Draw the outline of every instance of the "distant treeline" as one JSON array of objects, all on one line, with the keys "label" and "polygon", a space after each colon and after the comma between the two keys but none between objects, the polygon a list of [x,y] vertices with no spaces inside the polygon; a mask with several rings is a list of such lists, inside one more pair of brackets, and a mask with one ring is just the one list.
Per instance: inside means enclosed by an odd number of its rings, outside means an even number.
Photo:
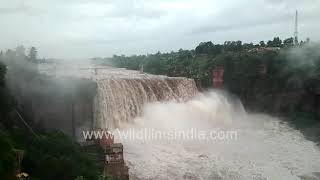
[{"label": "distant treeline", "polygon": [[275,39],[266,42],[262,41],[258,44],[248,43],[243,43],[240,41],[227,41],[223,44],[213,44],[211,41],[207,42],[202,42],[193,50],[183,50],[181,49],[177,52],[149,54],[145,55],[122,56],[115,55],[110,59],[106,59],[106,62],[112,62],[113,65],[120,68],[125,68],[135,70],[139,70],[143,69],[144,72],[154,74],[158,74],[172,76],[180,76],[193,78],[197,81],[198,85],[204,88],[212,87],[212,69],[219,65],[223,65],[225,72],[225,86],[236,87],[235,91],[240,91],[240,90],[250,86],[260,77],[259,72],[261,66],[265,65],[267,68],[267,77],[272,80],[277,79],[278,85],[272,85],[275,86],[284,86],[283,82],[278,80],[287,78],[288,74],[283,74],[283,68],[287,66],[286,64],[288,60],[287,53],[294,49],[301,49],[311,44],[309,39],[296,45],[295,46],[293,38],[289,38],[283,41],[278,37],[273,38]]}]

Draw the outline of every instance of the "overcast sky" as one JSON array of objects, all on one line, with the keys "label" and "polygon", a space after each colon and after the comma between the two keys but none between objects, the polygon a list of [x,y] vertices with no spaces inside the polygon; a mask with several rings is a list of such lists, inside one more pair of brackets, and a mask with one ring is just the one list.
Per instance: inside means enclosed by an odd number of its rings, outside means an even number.
[{"label": "overcast sky", "polygon": [[299,34],[302,40],[309,36],[313,41],[320,40],[320,0],[0,0],[0,49],[13,48],[21,44],[28,46],[37,46],[40,57],[65,58],[84,58],[100,56],[104,57],[116,54],[139,54],[154,53],[158,51],[165,52],[181,49],[194,49],[201,41],[211,41],[215,43],[222,43],[227,40],[241,40],[245,42],[257,42],[270,39],[275,36],[284,38],[293,36],[294,18],[295,10],[299,9]]}]

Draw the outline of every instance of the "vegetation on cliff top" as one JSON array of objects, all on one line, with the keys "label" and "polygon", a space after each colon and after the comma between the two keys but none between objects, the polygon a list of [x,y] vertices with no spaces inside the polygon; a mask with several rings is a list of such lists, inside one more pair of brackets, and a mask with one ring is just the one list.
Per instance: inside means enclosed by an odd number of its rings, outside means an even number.
[{"label": "vegetation on cliff top", "polygon": [[[258,44],[248,43],[243,43],[240,41],[227,41],[223,44],[214,44],[211,42],[202,42],[193,50],[184,50],[180,49],[178,52],[150,54],[146,55],[120,56],[115,55],[110,59],[105,59],[105,62],[111,61],[114,66],[127,69],[138,70],[142,68],[144,72],[155,74],[159,74],[171,76],[180,76],[194,78],[199,86],[206,88],[212,86],[212,69],[222,64],[225,71],[224,84],[227,89],[237,94],[246,94],[245,90],[249,89],[256,85],[255,87],[262,91],[286,90],[294,88],[300,88],[306,84],[302,84],[312,78],[318,79],[316,75],[319,68],[313,66],[320,67],[319,62],[320,55],[317,53],[320,46],[317,44],[312,44],[309,39],[305,42],[301,42],[298,46],[294,46],[293,42],[293,38],[289,38],[283,41],[277,37],[266,43],[262,41]],[[266,67],[265,80],[263,84],[257,84],[261,77],[261,68]]]}]

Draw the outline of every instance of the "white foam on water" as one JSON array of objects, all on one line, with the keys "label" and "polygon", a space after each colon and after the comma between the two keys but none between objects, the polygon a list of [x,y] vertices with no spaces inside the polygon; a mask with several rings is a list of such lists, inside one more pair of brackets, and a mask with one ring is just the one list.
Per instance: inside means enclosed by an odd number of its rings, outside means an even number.
[{"label": "white foam on water", "polygon": [[125,132],[131,129],[138,131],[147,128],[152,128],[160,131],[183,130],[188,130],[191,128],[206,132],[213,131],[237,131],[237,140],[184,140],[134,139],[123,139],[120,141],[124,144],[125,158],[130,168],[130,179],[197,179],[230,180],[247,180],[251,179],[262,180],[299,180],[301,175],[310,174],[314,172],[320,171],[320,152],[317,146],[313,142],[306,140],[300,132],[291,128],[285,123],[279,119],[267,115],[257,114],[247,114],[239,101],[235,101],[221,93],[213,92],[201,94],[191,100],[184,102],[158,102],[145,105],[140,117],[135,118],[134,123],[124,126],[121,131]]}]

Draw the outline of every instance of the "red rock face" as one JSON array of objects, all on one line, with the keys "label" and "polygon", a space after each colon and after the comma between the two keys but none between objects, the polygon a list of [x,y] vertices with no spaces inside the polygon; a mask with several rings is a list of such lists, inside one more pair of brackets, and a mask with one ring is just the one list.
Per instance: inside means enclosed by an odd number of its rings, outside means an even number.
[{"label": "red rock face", "polygon": [[222,66],[219,66],[215,67],[212,71],[212,79],[213,87],[216,88],[222,88],[223,86],[223,81],[224,71],[224,67]]}]

